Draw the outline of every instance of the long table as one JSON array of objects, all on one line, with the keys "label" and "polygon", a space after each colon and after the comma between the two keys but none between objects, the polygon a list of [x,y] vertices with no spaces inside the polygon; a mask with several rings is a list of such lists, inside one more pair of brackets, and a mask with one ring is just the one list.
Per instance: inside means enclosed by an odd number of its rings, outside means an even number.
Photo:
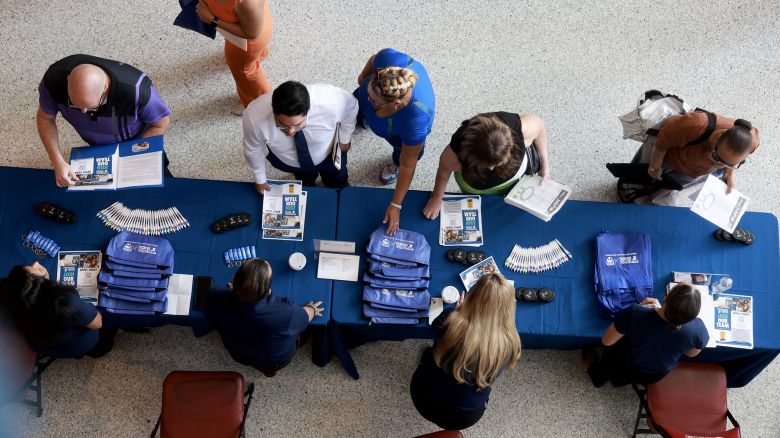
[{"label": "long table", "polygon": [[[704,350],[695,360],[719,363],[726,367],[729,387],[743,387],[780,353],[780,323],[775,316],[780,309],[780,295],[775,291],[780,281],[777,218],[767,213],[746,213],[740,224],[756,234],[756,242],[750,246],[716,241],[712,234],[716,227],[684,208],[631,205],[570,200],[552,220],[546,223],[521,210],[504,203],[500,196],[482,196],[484,245],[479,249],[494,257],[503,274],[518,286],[551,288],[557,292],[557,299],[549,304],[517,303],[516,323],[524,348],[577,349],[596,345],[610,322],[598,316],[594,285],[595,237],[604,228],[619,233],[648,233],[651,237],[655,297],[661,297],[672,271],[727,273],[734,279],[733,292],[754,296],[754,349],[747,350],[724,347]],[[334,282],[331,336],[335,351],[348,373],[357,379],[359,375],[347,349],[368,341],[433,337],[433,332],[426,322],[411,326],[371,325],[362,315],[360,283]],[[370,234],[378,225],[392,194],[389,190],[349,187],[340,193],[337,238],[356,242],[362,254]],[[457,273],[465,268],[448,261],[445,255],[447,248],[438,245],[439,220],[426,220],[421,213],[430,193],[411,191],[406,196],[401,216],[401,227],[424,234],[431,247],[431,296],[440,296],[443,287],[450,285],[463,289]],[[518,274],[502,266],[513,245],[538,246],[557,238],[573,255],[573,259],[557,269],[541,274]]]},{"label": "long table", "polygon": [[[96,213],[116,201],[120,201],[129,208],[158,209],[176,206],[192,225],[188,228],[166,236],[175,251],[174,273],[212,276],[214,288],[224,287],[238,268],[229,269],[224,263],[222,255],[226,249],[255,244],[258,256],[269,261],[273,270],[272,290],[274,294],[287,297],[299,305],[311,300],[322,300],[325,310],[322,317],[313,319],[315,346],[312,359],[320,365],[326,363],[329,354],[325,328],[331,316],[332,281],[316,279],[313,239],[334,239],[336,226],[337,192],[328,189],[308,188],[307,208],[309,212],[303,242],[263,240],[259,232],[259,222],[262,200],[251,184],[166,177],[164,188],[150,188],[110,191],[70,192],[56,187],[53,171],[0,167],[0,240],[0,268],[8,270],[16,264],[30,264],[38,259],[56,278],[56,260],[50,257],[41,260],[30,250],[22,246],[21,236],[34,229],[55,241],[65,250],[104,250],[115,232],[109,229],[96,217]],[[188,316],[156,315],[152,316],[122,315],[103,312],[105,325],[120,328],[135,328],[173,324],[193,327],[196,335],[206,334],[212,328],[201,311],[192,308]],[[42,200],[69,209],[77,214],[76,223],[69,225],[58,224],[36,214],[34,208]],[[253,219],[252,225],[220,234],[213,234],[208,227],[213,221],[235,212],[249,212]],[[303,271],[294,271],[288,267],[287,257],[295,251],[305,254],[308,262]]]}]

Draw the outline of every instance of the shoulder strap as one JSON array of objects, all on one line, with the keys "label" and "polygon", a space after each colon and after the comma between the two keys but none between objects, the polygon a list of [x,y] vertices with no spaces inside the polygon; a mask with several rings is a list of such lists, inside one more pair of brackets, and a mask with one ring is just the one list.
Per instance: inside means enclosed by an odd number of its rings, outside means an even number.
[{"label": "shoulder strap", "polygon": [[714,114],[708,111],[696,107],[695,112],[702,112],[706,114],[708,119],[707,123],[707,127],[701,136],[687,143],[687,147],[688,146],[699,144],[705,141],[711,136],[715,129],[716,122],[716,118]]}]

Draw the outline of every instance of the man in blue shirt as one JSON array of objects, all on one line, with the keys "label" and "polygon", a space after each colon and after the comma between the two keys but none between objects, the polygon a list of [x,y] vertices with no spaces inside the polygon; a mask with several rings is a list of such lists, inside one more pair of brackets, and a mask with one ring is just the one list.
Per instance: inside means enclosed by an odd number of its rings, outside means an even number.
[{"label": "man in blue shirt", "polygon": [[205,315],[214,325],[231,357],[238,362],[258,369],[268,377],[272,377],[292,360],[297,348],[297,338],[308,326],[309,322],[316,316],[322,316],[322,302],[310,302],[301,307],[284,297],[272,295],[270,286],[272,271],[267,261],[260,259],[249,259],[241,266],[233,278],[233,284],[228,285],[229,290],[211,291],[207,296],[205,307]]},{"label": "man in blue shirt", "polygon": [[595,387],[602,387],[607,380],[611,380],[614,386],[621,386],[631,383],[650,384],[658,382],[670,371],[676,367],[679,360],[683,355],[694,358],[707,344],[710,338],[703,322],[697,318],[701,305],[700,293],[690,284],[680,283],[669,291],[665,298],[663,307],[655,298],[647,298],[640,304],[622,310],[617,313],[613,322],[603,335],[602,342],[606,347],[601,358],[595,360],[587,370]]}]

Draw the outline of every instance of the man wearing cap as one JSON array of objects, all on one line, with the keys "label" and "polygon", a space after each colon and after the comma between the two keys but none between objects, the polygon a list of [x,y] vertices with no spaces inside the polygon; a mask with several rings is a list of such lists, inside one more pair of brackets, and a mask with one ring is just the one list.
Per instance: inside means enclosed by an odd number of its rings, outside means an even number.
[{"label": "man wearing cap", "polygon": [[[59,60],[48,68],[39,86],[39,104],[36,119],[39,135],[54,168],[57,185],[61,187],[74,185],[78,178],[60,152],[56,119],[58,112],[69,122],[85,142],[90,145],[113,144],[138,138],[162,135],[168,130],[171,111],[162,100],[147,75],[134,67],[120,62],[82,54],[75,54]],[[166,158],[166,175],[171,175],[168,171]]]},{"label": "man wearing cap", "polygon": [[[324,84],[305,85],[294,81],[288,81],[277,87],[273,92],[262,95],[250,103],[243,114],[244,140],[244,154],[248,164],[254,175],[256,189],[261,194],[268,189],[265,165],[266,161],[279,170],[293,174],[306,186],[313,186],[319,175],[326,187],[339,189],[348,186],[347,156],[356,122],[358,107],[357,100],[348,92],[335,86]],[[340,165],[335,165],[334,158],[338,159]],[[334,138],[338,138],[338,145],[334,145]]]}]

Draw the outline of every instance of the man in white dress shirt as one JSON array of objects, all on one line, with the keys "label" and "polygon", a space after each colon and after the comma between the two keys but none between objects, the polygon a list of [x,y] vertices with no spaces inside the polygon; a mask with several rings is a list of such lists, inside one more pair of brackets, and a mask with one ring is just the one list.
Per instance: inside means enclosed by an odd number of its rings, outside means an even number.
[{"label": "man in white dress shirt", "polygon": [[[356,122],[359,102],[350,93],[340,88],[325,84],[315,84],[307,86],[295,81],[289,81],[280,85],[271,93],[263,94],[249,104],[243,115],[244,145],[244,155],[254,175],[256,189],[261,195],[268,188],[265,165],[266,161],[279,170],[292,173],[307,186],[313,186],[319,175],[326,187],[341,188],[348,186],[347,156]],[[337,127],[341,161],[340,170],[333,164],[332,146]]]}]

